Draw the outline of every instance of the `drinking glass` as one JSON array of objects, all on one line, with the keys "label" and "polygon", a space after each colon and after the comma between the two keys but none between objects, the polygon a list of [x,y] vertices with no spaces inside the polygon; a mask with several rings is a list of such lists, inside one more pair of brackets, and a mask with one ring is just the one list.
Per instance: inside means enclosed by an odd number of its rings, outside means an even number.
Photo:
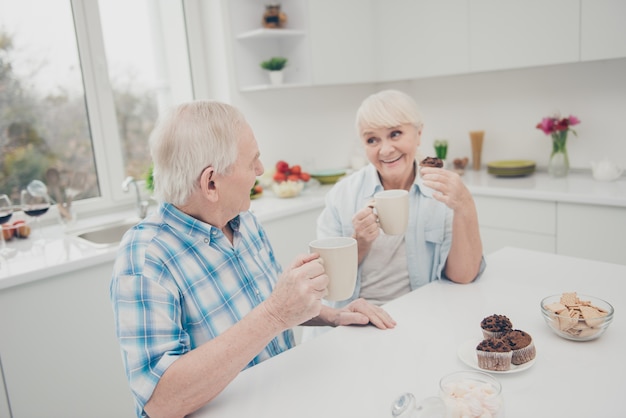
[{"label": "drinking glass", "polygon": [[[10,199],[5,193],[0,196],[0,228],[11,219],[14,209],[12,203]],[[10,258],[16,254],[16,249],[7,247],[4,237],[4,231],[0,231],[1,232],[0,237],[0,256],[6,259]]]},{"label": "drinking glass", "polygon": [[46,243],[42,233],[40,223],[40,217],[46,213],[49,209],[51,204],[51,200],[47,192],[36,191],[30,187],[21,191],[21,201],[22,209],[25,214],[34,218],[35,220],[35,224],[33,228],[33,236],[38,235],[38,237],[34,243],[35,244],[41,244]]}]

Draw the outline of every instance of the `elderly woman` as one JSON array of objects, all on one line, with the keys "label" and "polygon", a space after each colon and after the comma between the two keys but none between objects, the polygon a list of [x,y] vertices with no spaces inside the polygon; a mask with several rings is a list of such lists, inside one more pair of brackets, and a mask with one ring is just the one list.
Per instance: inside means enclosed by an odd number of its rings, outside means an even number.
[{"label": "elderly woman", "polygon": [[[458,174],[442,168],[420,167],[416,158],[421,139],[423,125],[420,113],[414,100],[403,92],[387,90],[373,95],[364,100],[357,112],[356,125],[359,137],[370,164],[337,183],[327,195],[326,206],[319,218],[317,229],[318,237],[339,236],[351,236],[358,241],[359,270],[356,288],[352,297],[340,305],[360,297],[377,304],[383,304],[434,280],[447,279],[457,283],[469,283],[478,277],[485,268],[475,203]],[[390,189],[403,189],[409,192],[409,223],[405,235],[386,235],[379,227],[376,213],[369,203],[377,192]]]}]

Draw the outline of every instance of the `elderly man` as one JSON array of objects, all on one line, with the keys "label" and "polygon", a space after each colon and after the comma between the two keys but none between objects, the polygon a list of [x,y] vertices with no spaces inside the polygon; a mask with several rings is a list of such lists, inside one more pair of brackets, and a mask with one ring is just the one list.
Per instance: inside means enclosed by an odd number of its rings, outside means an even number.
[{"label": "elderly man", "polygon": [[291,328],[297,325],[346,325],[371,323],[381,329],[392,328],[396,323],[383,309],[358,299],[340,310],[321,305],[321,299],[325,296],[328,278],[316,254],[299,256],[284,273],[276,260],[271,246],[263,229],[249,209],[249,192],[263,168],[254,134],[241,113],[230,105],[209,101],[196,101],[179,106],[159,122],[149,140],[155,175],[155,194],[161,202],[156,212],[127,232],[121,244],[114,270],[110,289],[118,337],[127,374],[136,404],[138,416],[167,417],[184,416],[196,410],[214,398],[244,369],[291,348],[294,344]]}]

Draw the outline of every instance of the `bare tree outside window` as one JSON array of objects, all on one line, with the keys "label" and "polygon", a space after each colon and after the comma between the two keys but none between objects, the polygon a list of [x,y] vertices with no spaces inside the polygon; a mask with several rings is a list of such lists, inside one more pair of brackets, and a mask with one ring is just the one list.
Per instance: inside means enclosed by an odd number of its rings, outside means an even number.
[{"label": "bare tree outside window", "polygon": [[[53,190],[52,197],[59,203],[67,199],[78,200],[102,196],[89,118],[94,112],[87,108],[82,69],[79,58],[71,0],[0,0],[0,194],[7,193],[15,203],[19,200],[19,193],[33,179],[43,180]],[[172,80],[184,80],[190,86],[190,74],[184,70],[175,74],[167,73],[167,62],[181,61],[165,59],[163,31],[178,30],[175,35],[167,34],[169,43],[176,37],[184,40],[171,49],[175,51],[186,50],[183,13],[168,13],[168,8],[183,9],[180,1],[106,0],[98,3],[104,46],[116,116],[117,127],[106,126],[108,138],[112,128],[119,136],[125,174],[140,179],[146,175],[151,162],[147,144],[149,135],[164,104],[170,106],[176,101],[164,95],[171,87]],[[183,99],[191,100],[191,89],[184,85]]]}]

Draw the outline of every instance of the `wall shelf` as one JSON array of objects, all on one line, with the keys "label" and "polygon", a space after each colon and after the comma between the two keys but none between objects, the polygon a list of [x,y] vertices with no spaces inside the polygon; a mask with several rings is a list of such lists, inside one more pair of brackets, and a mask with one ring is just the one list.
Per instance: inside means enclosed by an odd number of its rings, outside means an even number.
[{"label": "wall shelf", "polygon": [[[237,82],[240,91],[245,92],[307,86],[312,85],[311,68],[311,53],[308,27],[307,4],[306,0],[282,0],[281,5],[282,10],[288,18],[286,27],[275,29],[261,27],[261,21],[266,6],[256,0],[231,0],[226,3],[229,9],[231,25],[231,34],[235,72],[237,77]],[[260,67],[261,62],[280,55],[288,59],[283,85],[270,85],[267,72]]]},{"label": "wall shelf", "polygon": [[306,32],[300,30],[282,29],[272,29],[260,28],[256,29],[242,33],[235,37],[239,40],[262,39],[274,39],[286,37],[290,37],[305,36]]},{"label": "wall shelf", "polygon": [[303,83],[284,83],[280,85],[263,84],[247,86],[242,86],[240,91],[245,92],[260,91],[264,91],[282,89],[300,87],[309,87],[311,84]]}]

